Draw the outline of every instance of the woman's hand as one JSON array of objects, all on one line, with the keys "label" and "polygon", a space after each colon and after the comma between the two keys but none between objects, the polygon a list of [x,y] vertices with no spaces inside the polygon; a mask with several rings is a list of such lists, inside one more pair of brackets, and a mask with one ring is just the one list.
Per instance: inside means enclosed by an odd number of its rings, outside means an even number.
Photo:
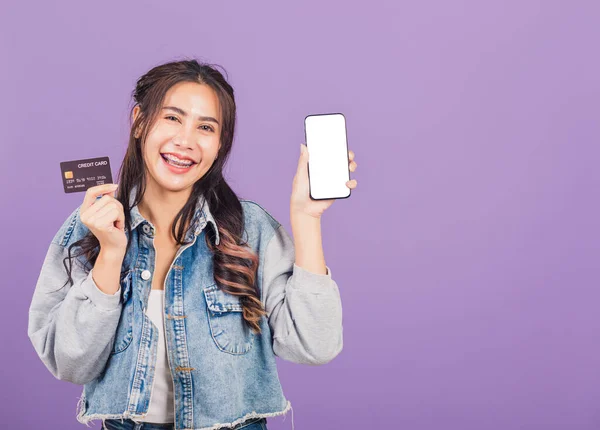
[{"label": "woman's hand", "polygon": [[[121,203],[111,195],[117,188],[117,184],[104,184],[88,188],[80,209],[80,219],[96,237],[99,240],[101,249],[105,253],[109,253],[120,256],[124,256],[126,252],[127,240],[124,230],[124,226],[125,220],[123,207]],[[96,200],[99,195],[103,195],[100,199]]]},{"label": "woman's hand", "polygon": [[[308,163],[308,151],[305,144],[301,144],[301,153],[296,174],[293,181],[293,188],[291,197],[290,208],[291,214],[305,214],[315,218],[320,219],[324,211],[331,206],[336,199],[320,200],[313,200],[310,196],[309,190]],[[349,150],[349,169],[352,173],[356,170],[357,164],[354,160],[355,156],[353,151]],[[356,188],[357,184],[356,178],[346,182],[346,186],[351,189]]]}]

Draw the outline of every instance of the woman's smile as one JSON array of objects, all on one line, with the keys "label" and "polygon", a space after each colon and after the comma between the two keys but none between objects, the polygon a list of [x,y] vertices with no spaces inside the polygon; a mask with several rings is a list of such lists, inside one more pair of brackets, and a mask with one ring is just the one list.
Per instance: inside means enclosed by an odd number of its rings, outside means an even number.
[{"label": "woman's smile", "polygon": [[181,159],[171,154],[160,154],[164,165],[165,165],[170,172],[178,174],[183,174],[189,172],[196,163],[191,160],[185,159]]}]

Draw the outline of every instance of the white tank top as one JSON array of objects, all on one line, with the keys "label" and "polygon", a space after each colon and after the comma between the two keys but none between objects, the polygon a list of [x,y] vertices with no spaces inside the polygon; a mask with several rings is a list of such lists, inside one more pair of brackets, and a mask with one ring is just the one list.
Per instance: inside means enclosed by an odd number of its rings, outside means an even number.
[{"label": "white tank top", "polygon": [[146,314],[158,329],[159,337],[159,341],[157,351],[157,359],[149,408],[148,413],[143,419],[136,418],[136,421],[158,423],[174,423],[173,382],[168,363],[164,333],[164,290],[151,289]]}]

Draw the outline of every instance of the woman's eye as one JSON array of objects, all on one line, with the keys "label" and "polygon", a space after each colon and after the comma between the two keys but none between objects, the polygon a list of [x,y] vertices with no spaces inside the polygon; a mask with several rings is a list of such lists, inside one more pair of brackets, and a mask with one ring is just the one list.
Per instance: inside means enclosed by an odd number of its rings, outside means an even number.
[{"label": "woman's eye", "polygon": [[[206,131],[214,132],[214,128],[210,126],[206,125],[202,125],[201,128]],[[179,122],[179,120],[176,116],[169,115],[164,118],[170,120],[173,119]]]}]

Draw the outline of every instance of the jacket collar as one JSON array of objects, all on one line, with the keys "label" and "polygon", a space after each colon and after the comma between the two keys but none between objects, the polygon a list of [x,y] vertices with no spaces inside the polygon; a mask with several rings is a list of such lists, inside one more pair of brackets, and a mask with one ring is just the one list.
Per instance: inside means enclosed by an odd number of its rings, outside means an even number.
[{"label": "jacket collar", "polygon": [[[216,222],[211,212],[210,212],[208,203],[202,193],[196,204],[190,227],[186,233],[185,237],[190,240],[193,239],[193,235],[199,235],[207,224],[207,223],[211,223],[215,233],[215,242],[217,246],[220,241],[219,233]],[[135,229],[144,222],[150,223],[140,213],[137,205],[130,208],[131,224],[131,230]],[[129,205],[131,206],[135,200],[137,186],[134,186],[131,191],[129,197]]]}]

